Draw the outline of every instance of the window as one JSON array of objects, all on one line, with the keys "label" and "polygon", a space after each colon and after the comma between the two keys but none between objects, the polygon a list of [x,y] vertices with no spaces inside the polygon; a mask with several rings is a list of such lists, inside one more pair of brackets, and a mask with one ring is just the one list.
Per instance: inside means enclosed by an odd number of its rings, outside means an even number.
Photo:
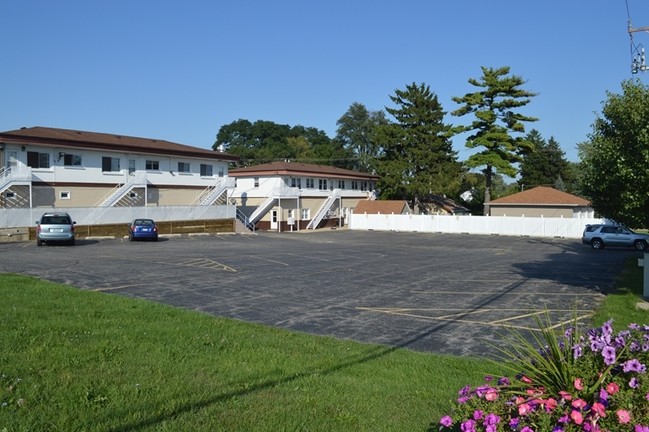
[{"label": "window", "polygon": [[47,153],[27,152],[27,165],[33,168],[50,168],[50,155]]},{"label": "window", "polygon": [[358,181],[354,180],[352,180],[351,183],[351,189],[353,190],[357,190],[358,188]]},{"label": "window", "polygon": [[340,189],[344,189],[345,187],[345,181],[343,180],[338,180],[338,188]]},{"label": "window", "polygon": [[297,178],[293,177],[292,179],[291,177],[291,187],[296,187],[301,189],[301,178]]},{"label": "window", "polygon": [[319,179],[319,190],[327,190],[327,180],[325,179]]},{"label": "window", "polygon": [[145,167],[146,170],[155,171],[159,171],[159,161],[150,160],[146,160]]},{"label": "window", "polygon": [[254,187],[259,187],[259,177],[255,177],[254,180]]},{"label": "window", "polygon": [[67,153],[63,155],[63,161],[64,166],[81,166],[82,164],[82,159],[81,155],[69,154],[68,155]]},{"label": "window", "polygon": [[65,200],[69,200],[71,196],[70,192],[68,191],[61,191],[59,194],[59,199]]},{"label": "window", "polygon": [[288,219],[295,217],[293,216],[294,210],[292,209],[288,209],[287,212],[287,218],[290,218]]},{"label": "window", "polygon": [[314,179],[312,178],[307,178],[306,181],[306,188],[309,189],[313,189],[314,187]]},{"label": "window", "polygon": [[363,181],[362,183],[361,181],[361,191],[366,191],[367,189],[367,182]]},{"label": "window", "polygon": [[200,175],[205,177],[209,177],[213,176],[213,167],[212,165],[204,164],[200,164]]},{"label": "window", "polygon": [[218,177],[224,177],[224,170],[221,166],[221,168],[219,168]]},{"label": "window", "polygon": [[181,173],[189,173],[190,171],[190,164],[185,162],[178,162],[178,172]]},{"label": "window", "polygon": [[102,171],[105,172],[116,172],[120,171],[120,160],[119,158],[107,157],[102,157]]},{"label": "window", "polygon": [[10,191],[6,191],[8,192],[5,192],[5,198],[8,199],[15,199],[16,197],[16,196],[15,192]]},{"label": "window", "polygon": [[301,219],[305,220],[309,220],[310,218],[310,209],[308,208],[302,208],[301,211]]}]

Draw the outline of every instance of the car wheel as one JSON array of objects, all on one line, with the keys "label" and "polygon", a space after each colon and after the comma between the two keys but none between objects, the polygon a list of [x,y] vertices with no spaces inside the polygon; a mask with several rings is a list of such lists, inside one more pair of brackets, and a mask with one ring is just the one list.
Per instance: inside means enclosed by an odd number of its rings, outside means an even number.
[{"label": "car wheel", "polygon": [[599,250],[604,248],[604,244],[601,239],[592,239],[591,241],[591,245],[592,249]]},{"label": "car wheel", "polygon": [[70,240],[69,243],[70,246],[74,246],[75,244],[75,240],[74,238]]},{"label": "car wheel", "polygon": [[634,242],[634,248],[638,251],[643,251],[647,249],[647,244],[646,242],[642,240],[637,240],[639,241]]}]

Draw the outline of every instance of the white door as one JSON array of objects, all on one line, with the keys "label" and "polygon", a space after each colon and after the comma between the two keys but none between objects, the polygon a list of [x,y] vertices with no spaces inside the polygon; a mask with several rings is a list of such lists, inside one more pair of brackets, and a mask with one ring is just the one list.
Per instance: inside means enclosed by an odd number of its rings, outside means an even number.
[{"label": "white door", "polygon": [[274,209],[271,212],[271,222],[270,229],[277,229],[278,227],[278,211]]}]

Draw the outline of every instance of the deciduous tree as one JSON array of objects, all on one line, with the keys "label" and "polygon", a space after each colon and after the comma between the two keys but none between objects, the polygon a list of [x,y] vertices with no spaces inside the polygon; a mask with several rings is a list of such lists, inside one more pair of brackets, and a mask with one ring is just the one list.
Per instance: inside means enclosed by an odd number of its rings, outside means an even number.
[{"label": "deciduous tree", "polygon": [[588,141],[579,145],[579,151],[583,173],[582,184],[583,192],[589,197],[596,212],[604,216],[633,227],[642,228],[649,228],[649,87],[636,80],[627,80],[622,83],[622,94],[607,92],[607,99],[603,104],[601,115],[596,118]]},{"label": "deciduous tree", "polygon": [[375,164],[381,153],[381,149],[376,140],[376,130],[378,126],[388,124],[384,111],[368,111],[366,107],[362,104],[354,102],[347,111],[337,122],[338,127],[336,137],[333,139],[339,142],[351,153],[352,161],[350,168],[365,172],[376,172]]}]

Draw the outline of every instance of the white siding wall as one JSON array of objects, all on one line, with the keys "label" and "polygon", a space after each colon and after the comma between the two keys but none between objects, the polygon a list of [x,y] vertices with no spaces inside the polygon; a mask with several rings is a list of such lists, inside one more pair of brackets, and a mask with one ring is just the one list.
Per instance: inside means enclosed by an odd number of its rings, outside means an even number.
[{"label": "white siding wall", "polygon": [[[16,152],[18,166],[27,166],[27,152],[32,151],[49,154],[50,168],[32,168],[32,180],[46,182],[101,183],[115,184],[124,182],[129,171],[129,159],[135,159],[135,170],[145,172],[147,160],[159,161],[159,170],[146,172],[147,180],[153,184],[197,186],[209,186],[218,178],[221,171],[225,177],[228,172],[227,162],[210,159],[186,158],[179,158],[166,156],[118,153],[106,151],[96,151],[60,148],[39,147],[34,145],[27,146],[24,152],[20,146],[14,146],[8,145],[5,151],[5,156],[12,152]],[[102,172],[102,160],[104,156],[120,159],[120,172]],[[64,160],[58,158],[59,153],[64,153],[82,155],[82,166],[64,166]],[[212,176],[201,177],[200,172],[200,164],[212,165]],[[178,173],[178,162],[184,162],[190,164],[190,173]]]}]

